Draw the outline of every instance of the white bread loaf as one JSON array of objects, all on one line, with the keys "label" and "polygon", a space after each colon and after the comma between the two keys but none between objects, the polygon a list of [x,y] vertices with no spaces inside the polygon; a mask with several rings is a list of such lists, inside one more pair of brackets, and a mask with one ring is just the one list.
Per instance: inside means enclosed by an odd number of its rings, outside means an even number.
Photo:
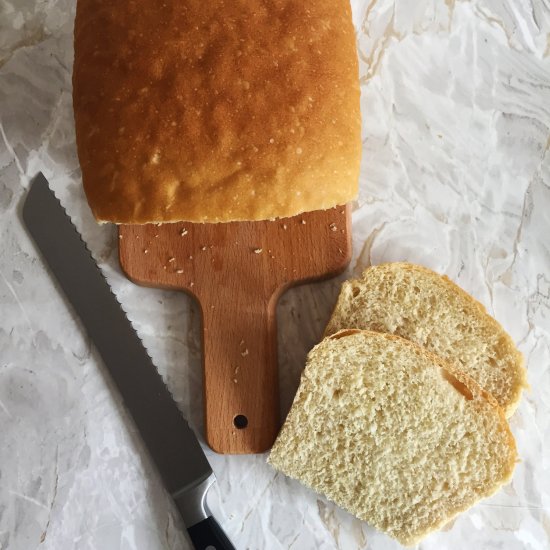
[{"label": "white bread loaf", "polygon": [[94,215],[100,221],[133,224],[182,221],[203,222],[259,220],[290,216],[306,211],[330,208],[350,201],[357,195],[361,144],[360,96],[357,53],[349,0],[286,0],[282,1],[166,0],[78,0],[76,9],[73,96],[77,145],[85,191]]},{"label": "white bread loaf", "polygon": [[406,545],[412,545],[482,498],[492,494],[511,478],[516,460],[515,443],[503,413],[493,398],[469,378],[419,346],[399,337],[368,331],[348,330],[325,339],[310,352],[294,403],[269,457],[269,462],[277,469],[329,498],[340,506]]},{"label": "white bread loaf", "polygon": [[348,281],[344,283],[334,311],[324,334],[329,335],[345,328],[367,329],[399,335],[425,347],[445,360],[454,363],[457,368],[471,377],[485,390],[492,394],[508,417],[512,414],[520,401],[522,390],[527,386],[523,358],[511,339],[499,323],[488,314],[483,306],[447,278],[421,266],[405,263],[389,263],[367,268],[360,279]]}]

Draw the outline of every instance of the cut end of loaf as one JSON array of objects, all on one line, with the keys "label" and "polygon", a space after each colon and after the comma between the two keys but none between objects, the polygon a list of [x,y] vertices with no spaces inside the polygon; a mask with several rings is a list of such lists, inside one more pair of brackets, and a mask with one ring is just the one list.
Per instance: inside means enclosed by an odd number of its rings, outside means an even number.
[{"label": "cut end of loaf", "polygon": [[412,264],[396,262],[371,267],[365,270],[361,278],[344,283],[332,316],[327,326],[325,335],[331,334],[345,328],[355,328],[379,331],[397,335],[413,341],[441,357],[469,375],[484,389],[493,395],[508,417],[512,415],[519,403],[523,389],[527,387],[523,357],[501,325],[487,313],[484,307],[451,281],[426,268]]},{"label": "cut end of loaf", "polygon": [[468,377],[413,343],[394,336],[367,331],[344,331],[324,340],[310,352],[294,403],[269,458],[273,467],[320,493],[363,520],[407,545],[412,545],[484,497],[493,493],[511,478],[516,459],[515,443],[504,416],[497,404]]}]

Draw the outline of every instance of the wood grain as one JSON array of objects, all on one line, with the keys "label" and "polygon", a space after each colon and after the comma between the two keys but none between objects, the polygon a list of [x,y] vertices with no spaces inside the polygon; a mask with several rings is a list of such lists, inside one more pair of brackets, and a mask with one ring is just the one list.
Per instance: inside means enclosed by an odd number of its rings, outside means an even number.
[{"label": "wood grain", "polygon": [[184,290],[197,298],[202,312],[202,330],[206,440],[213,450],[222,453],[258,453],[270,449],[279,429],[279,403],[276,322],[275,315],[278,298],[285,289],[293,285],[338,274],[348,265],[351,255],[350,220],[349,207],[338,207],[325,211],[317,211],[290,218],[260,222],[239,222],[219,224],[176,223],[160,225],[126,225],[119,228],[119,255],[122,269],[133,282],[146,286]]}]

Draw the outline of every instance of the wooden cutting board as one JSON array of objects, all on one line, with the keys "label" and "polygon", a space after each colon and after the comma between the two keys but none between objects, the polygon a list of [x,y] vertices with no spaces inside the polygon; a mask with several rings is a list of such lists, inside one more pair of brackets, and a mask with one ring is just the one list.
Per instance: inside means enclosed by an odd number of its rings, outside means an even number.
[{"label": "wooden cutting board", "polygon": [[280,427],[279,416],[278,373],[276,325],[276,304],[283,291],[293,285],[336,275],[345,269],[351,258],[350,207],[338,207],[325,211],[310,212],[294,217],[272,221],[213,224],[181,223],[119,226],[119,255],[122,268],[130,280],[141,285],[182,290],[192,294],[199,302],[202,314],[202,333],[206,440],[212,449],[220,453],[257,453],[266,451],[271,447]]}]

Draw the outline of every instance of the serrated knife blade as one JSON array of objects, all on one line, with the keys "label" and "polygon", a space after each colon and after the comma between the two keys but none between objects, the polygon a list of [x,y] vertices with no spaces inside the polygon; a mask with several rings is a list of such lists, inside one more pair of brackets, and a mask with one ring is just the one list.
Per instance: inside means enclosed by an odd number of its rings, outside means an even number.
[{"label": "serrated knife blade", "polygon": [[232,549],[232,545],[208,511],[205,499],[207,490],[215,480],[212,470],[196,437],[181,414],[146,350],[84,242],[64,209],[50,188],[45,177],[40,173],[32,182],[24,203],[22,213],[23,221],[64,293],[83,323],[85,329],[100,354],[159,472],[167,490],[176,503],[195,548],[203,550]]}]

